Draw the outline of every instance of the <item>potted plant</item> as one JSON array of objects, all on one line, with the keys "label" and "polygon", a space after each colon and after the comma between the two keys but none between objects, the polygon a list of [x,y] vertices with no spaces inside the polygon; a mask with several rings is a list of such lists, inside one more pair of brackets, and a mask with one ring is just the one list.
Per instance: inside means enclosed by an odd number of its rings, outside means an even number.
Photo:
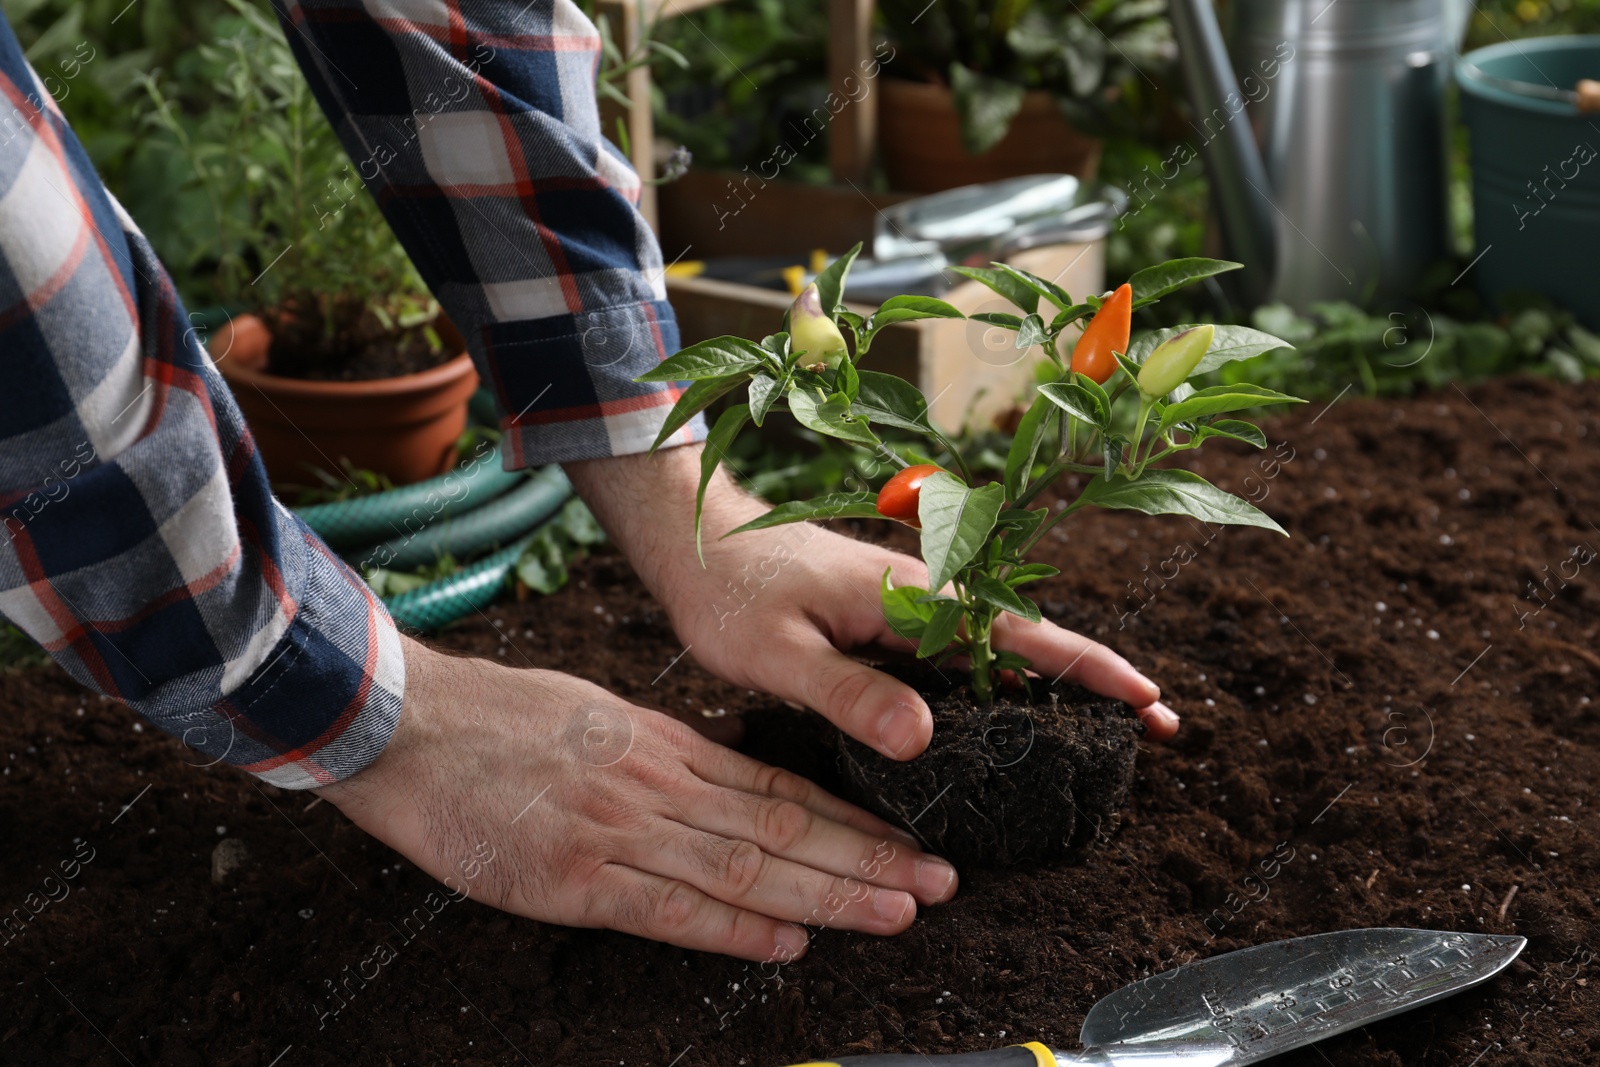
[{"label": "potted plant", "polygon": [[238,17],[218,43],[202,46],[185,76],[201,81],[221,102],[192,114],[152,76],[141,79],[148,101],[144,121],[177,143],[193,173],[184,191],[201,207],[176,267],[205,275],[207,296],[228,309],[227,322],[208,337],[213,358],[231,385],[273,480],[313,485],[311,470],[352,466],[405,484],[438,474],[453,462],[477,376],[459,335],[445,318],[362,184],[301,75],[282,33],[272,16],[240,0],[228,0]]},{"label": "potted plant", "polygon": [[1167,59],[1173,50],[1163,0],[1102,0],[1081,4],[1051,0],[953,0],[930,5],[923,0],[880,0],[878,5],[896,51],[880,84],[878,145],[891,188],[923,193],[1033,173],[1067,173],[1090,179],[1097,169],[1102,144],[1096,135],[1114,110],[1139,93],[1148,71]]},{"label": "potted plant", "polygon": [[[1078,689],[1029,677],[1027,660],[989,644],[993,622],[1004,611],[1037,622],[1042,616],[1024,587],[1059,572],[1027,557],[1054,526],[1087,507],[1183,515],[1208,523],[1249,525],[1284,532],[1268,515],[1190,471],[1156,464],[1218,438],[1266,447],[1262,430],[1229,414],[1298,398],[1245,383],[1193,389],[1187,378],[1285,345],[1274,336],[1243,327],[1195,325],[1166,328],[1130,344],[1131,313],[1194,281],[1240,266],[1206,259],[1177,260],[1139,271],[1111,295],[1078,302],[1054,283],[1005,265],[957,269],[1014,303],[1023,314],[983,313],[972,317],[1014,332],[1017,349],[1043,348],[1042,383],[1019,423],[999,478],[984,478],[960,447],[929,420],[926,397],[903,379],[856,366],[885,326],[908,320],[963,317],[948,303],[922,296],[893,297],[866,319],[843,308],[839,298],[858,247],[823,271],[788,310],[784,330],[757,342],[726,335],[681,350],[641,380],[690,382],[663,427],[658,445],[697,412],[742,386],[749,395],[716,418],[703,455],[700,494],[741,429],[783,409],[810,430],[869,452],[897,469],[882,485],[787,502],[723,536],[805,520],[844,518],[885,519],[917,528],[928,587],[893,586],[886,572],[880,594],[887,623],[928,664],[963,657],[965,673],[913,670],[903,676],[922,691],[935,716],[933,742],[919,759],[900,764],[840,735],[841,760],[857,800],[921,834],[935,850],[955,860],[1010,864],[1058,858],[1086,845],[1118,810],[1132,781],[1135,744],[1143,729],[1131,710]],[[1064,330],[1092,315],[1068,357],[1056,348]],[[952,786],[963,790],[961,804],[934,804]],[[1049,507],[1043,494],[1068,489]]]}]

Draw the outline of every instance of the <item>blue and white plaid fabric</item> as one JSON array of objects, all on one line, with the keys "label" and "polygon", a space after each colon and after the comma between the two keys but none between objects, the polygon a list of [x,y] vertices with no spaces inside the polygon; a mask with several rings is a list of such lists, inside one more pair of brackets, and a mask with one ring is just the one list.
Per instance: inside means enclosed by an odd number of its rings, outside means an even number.
[{"label": "blue and white plaid fabric", "polygon": [[[235,401],[198,342],[168,276],[136,226],[98,181],[86,155],[6,26],[0,41],[0,436],[0,610],[85,685],[124,702],[200,751],[290,789],[326,784],[359,771],[379,755],[398,721],[404,688],[403,655],[393,622],[362,581],[275,498]],[[452,2],[287,4],[279,11],[315,91],[396,231],[468,343],[502,405],[512,466],[643,451],[679,393],[630,380],[677,348],[676,326],[663,294],[658,245],[635,210],[639,180],[600,135],[593,83],[599,38],[571,3],[485,4],[468,19]],[[704,436],[698,421],[676,440]]]}]

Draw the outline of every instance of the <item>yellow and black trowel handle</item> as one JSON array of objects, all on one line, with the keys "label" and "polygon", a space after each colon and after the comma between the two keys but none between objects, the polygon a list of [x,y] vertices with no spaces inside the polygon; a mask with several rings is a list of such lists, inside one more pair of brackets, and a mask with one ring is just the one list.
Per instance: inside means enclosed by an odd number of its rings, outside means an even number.
[{"label": "yellow and black trowel handle", "polygon": [[1197,1041],[1158,1041],[1147,1043],[1085,1048],[1075,1052],[1056,1052],[1037,1042],[975,1052],[952,1054],[873,1054],[796,1064],[792,1067],[1222,1067],[1235,1059],[1236,1049],[1231,1045],[1221,1045]]}]

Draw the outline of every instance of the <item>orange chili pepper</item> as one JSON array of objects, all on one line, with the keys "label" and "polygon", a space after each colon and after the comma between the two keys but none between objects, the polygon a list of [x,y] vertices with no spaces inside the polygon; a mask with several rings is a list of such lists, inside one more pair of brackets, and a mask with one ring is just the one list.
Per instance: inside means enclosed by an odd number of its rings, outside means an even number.
[{"label": "orange chili pepper", "polygon": [[1086,327],[1074,347],[1070,362],[1071,370],[1084,375],[1103,385],[1119,367],[1113,352],[1127,353],[1131,329],[1131,316],[1133,297],[1131,285],[1125,282],[1107,298]]}]

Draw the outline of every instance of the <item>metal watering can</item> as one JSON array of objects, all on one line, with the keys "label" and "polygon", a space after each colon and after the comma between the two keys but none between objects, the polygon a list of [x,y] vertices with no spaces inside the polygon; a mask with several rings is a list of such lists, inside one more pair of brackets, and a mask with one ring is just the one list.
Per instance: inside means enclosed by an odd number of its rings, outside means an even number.
[{"label": "metal watering can", "polygon": [[1234,0],[1231,59],[1209,0],[1170,0],[1170,15],[1227,252],[1246,265],[1239,278],[1242,299],[1251,304],[1278,299],[1302,309],[1314,301],[1341,299],[1359,303],[1407,292],[1428,264],[1448,253],[1447,160],[1443,102],[1453,54],[1471,7],[1458,0]]}]

